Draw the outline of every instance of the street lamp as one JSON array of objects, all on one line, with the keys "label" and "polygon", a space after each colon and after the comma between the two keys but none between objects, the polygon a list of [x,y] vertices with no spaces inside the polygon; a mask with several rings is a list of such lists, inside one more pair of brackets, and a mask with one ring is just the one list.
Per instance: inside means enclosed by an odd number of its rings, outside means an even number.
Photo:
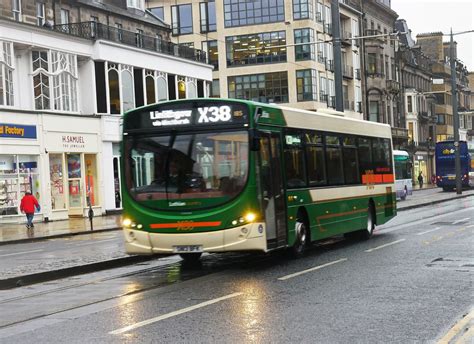
[{"label": "street lamp", "polygon": [[462,193],[461,174],[460,154],[459,143],[459,116],[457,107],[457,103],[456,72],[456,63],[454,55],[454,47],[453,36],[468,33],[474,32],[474,30],[465,31],[453,34],[452,30],[451,28],[450,35],[450,55],[451,77],[451,90],[452,96],[453,118],[454,135],[455,157],[456,188],[457,195]]}]

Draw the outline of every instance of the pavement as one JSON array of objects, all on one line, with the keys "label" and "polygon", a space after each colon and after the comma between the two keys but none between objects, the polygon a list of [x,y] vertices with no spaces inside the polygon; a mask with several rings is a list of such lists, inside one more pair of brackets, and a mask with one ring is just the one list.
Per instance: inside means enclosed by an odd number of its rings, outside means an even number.
[{"label": "pavement", "polygon": [[[0,224],[0,289],[8,289],[30,284],[128,265],[156,258],[156,256],[128,256],[124,250],[121,229],[121,215],[109,215],[93,218],[93,224],[94,230],[91,232],[89,219],[73,218],[69,220],[44,223],[36,223],[34,229],[27,230],[25,224]],[[406,200],[397,202],[397,208],[399,212],[420,207],[437,204],[455,199],[474,196],[474,190],[463,190],[462,194],[458,195],[454,192],[444,192],[440,189],[427,185],[422,189],[415,189],[413,195],[408,196]]]}]

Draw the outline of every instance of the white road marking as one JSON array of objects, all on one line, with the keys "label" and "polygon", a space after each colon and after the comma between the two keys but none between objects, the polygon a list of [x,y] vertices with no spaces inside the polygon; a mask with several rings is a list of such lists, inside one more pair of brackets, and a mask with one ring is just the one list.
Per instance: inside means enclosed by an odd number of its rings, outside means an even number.
[{"label": "white road marking", "polygon": [[12,253],[0,255],[0,257],[4,257],[18,255],[30,253],[45,251],[43,249],[39,249],[37,250],[26,251],[20,252]]},{"label": "white road marking", "polygon": [[415,234],[418,235],[418,236],[433,232],[438,230],[442,228],[440,227],[436,227],[436,228],[426,231]]},{"label": "white road marking", "polygon": [[243,294],[242,292],[237,292],[232,294],[231,294],[204,302],[185,308],[169,313],[153,318],[130,325],[110,332],[108,333],[115,335],[124,333],[138,328],[170,318],[179,315],[213,304],[232,298],[239,296]]},{"label": "white road marking", "polygon": [[321,269],[322,268],[338,263],[345,261],[347,261],[347,258],[343,258],[338,260],[308,269],[298,272],[291,274],[279,278],[277,279],[282,281],[285,280],[310,272]]},{"label": "white road marking", "polygon": [[379,231],[384,233],[388,233],[402,229],[413,227],[419,224],[423,224],[427,222],[428,221],[433,221],[446,217],[451,216],[456,213],[466,212],[468,211],[472,212],[474,208],[474,207],[471,207],[463,209],[459,210],[456,210],[451,212],[438,215],[425,217],[415,221],[411,221],[407,223],[391,226],[384,228],[384,225],[380,226],[383,228],[377,227]]},{"label": "white road marking", "polygon": [[407,239],[399,239],[399,240],[389,243],[370,249],[364,251],[368,253],[369,253],[392,245],[405,241]]},{"label": "white road marking", "polygon": [[470,217],[466,217],[468,218],[462,218],[464,219],[457,220],[452,223],[453,225],[458,223],[466,221],[470,219]]},{"label": "white road marking", "polygon": [[474,225],[469,225],[464,228],[470,228],[474,227]]}]

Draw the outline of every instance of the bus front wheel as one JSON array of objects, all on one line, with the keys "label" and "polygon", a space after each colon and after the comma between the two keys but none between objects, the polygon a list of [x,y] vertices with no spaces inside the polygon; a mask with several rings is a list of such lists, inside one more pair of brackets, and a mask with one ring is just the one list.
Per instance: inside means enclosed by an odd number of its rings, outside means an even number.
[{"label": "bus front wheel", "polygon": [[183,260],[185,264],[197,264],[200,260],[202,253],[188,253],[184,254],[180,254],[180,256]]},{"label": "bus front wheel", "polygon": [[295,233],[296,239],[294,244],[291,248],[291,253],[294,258],[298,258],[302,256],[304,254],[306,247],[308,243],[308,229],[304,222],[298,221],[295,224]]}]

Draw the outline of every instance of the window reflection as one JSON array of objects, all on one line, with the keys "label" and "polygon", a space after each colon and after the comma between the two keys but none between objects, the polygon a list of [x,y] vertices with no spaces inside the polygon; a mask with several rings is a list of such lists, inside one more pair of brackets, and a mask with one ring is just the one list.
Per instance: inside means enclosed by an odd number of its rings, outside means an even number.
[{"label": "window reflection", "polygon": [[249,1],[235,0],[224,0],[224,15],[225,27],[232,27],[275,22],[284,21],[284,0]]},{"label": "window reflection", "polygon": [[286,45],[286,35],[285,31],[261,33],[251,35],[233,36],[226,38],[227,64],[228,66],[237,65],[260,64],[268,63],[283,62],[287,60]]},{"label": "window reflection", "polygon": [[228,90],[229,98],[235,98],[255,101],[279,103],[288,102],[288,79],[287,72],[278,72],[274,73],[228,77]]}]

